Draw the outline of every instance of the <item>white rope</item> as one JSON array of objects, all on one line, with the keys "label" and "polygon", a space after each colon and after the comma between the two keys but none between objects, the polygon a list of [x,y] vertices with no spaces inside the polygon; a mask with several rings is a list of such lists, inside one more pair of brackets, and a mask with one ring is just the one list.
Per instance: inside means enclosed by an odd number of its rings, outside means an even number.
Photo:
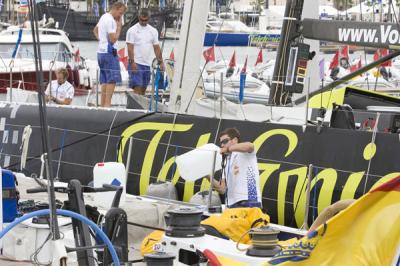
[{"label": "white rope", "polygon": [[111,134],[111,131],[115,121],[116,117],[118,113],[118,111],[116,111],[112,121],[110,125],[108,134],[106,144],[103,158],[103,162],[104,162],[106,157],[108,145]]},{"label": "white rope", "polygon": [[22,137],[22,142],[20,148],[22,151],[21,155],[20,168],[21,171],[25,168],[29,145],[30,137],[32,133],[32,129],[30,125],[27,125],[24,129]]}]

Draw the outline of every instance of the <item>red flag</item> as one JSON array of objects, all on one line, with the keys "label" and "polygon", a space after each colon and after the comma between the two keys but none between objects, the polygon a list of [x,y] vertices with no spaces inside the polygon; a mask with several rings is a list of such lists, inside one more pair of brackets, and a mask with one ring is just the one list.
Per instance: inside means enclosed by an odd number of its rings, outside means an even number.
[{"label": "red flag", "polygon": [[236,52],[235,50],[230,60],[229,64],[229,68],[233,68],[236,67]]},{"label": "red flag", "polygon": [[174,53],[174,49],[173,48],[170,54],[169,59],[175,61]]},{"label": "red flag", "polygon": [[[381,57],[383,57],[389,55],[389,50],[385,48],[383,49],[381,49]],[[392,66],[392,60],[390,60],[386,61],[386,62],[381,65],[383,66]]]},{"label": "red flag", "polygon": [[339,64],[339,51],[337,51],[330,64],[329,69],[330,70],[336,68]]},{"label": "red flag", "polygon": [[362,62],[361,55],[358,63],[358,68],[357,69],[363,68],[362,67]]},{"label": "red flag", "polygon": [[345,58],[349,59],[349,46],[347,45],[345,46],[343,46],[340,50],[340,58]]},{"label": "red flag", "polygon": [[215,62],[215,57],[214,46],[211,47],[207,49],[203,52],[203,55],[206,61],[206,63],[210,62],[211,61]]},{"label": "red flag", "polygon": [[376,61],[381,57],[380,54],[380,49],[377,49],[374,54],[373,56],[373,60]]},{"label": "red flag", "polygon": [[79,48],[78,48],[75,53],[74,58],[75,62],[78,63],[80,62],[80,52]]},{"label": "red flag", "polygon": [[128,69],[128,56],[125,55],[125,48],[120,48],[122,49],[118,50],[119,61],[122,62],[126,70]]},{"label": "red flag", "polygon": [[260,50],[257,57],[256,61],[255,66],[258,64],[263,62],[263,58],[262,49],[260,49]]},{"label": "red flag", "polygon": [[243,67],[241,71],[241,73],[244,73],[244,75],[247,71],[247,55],[245,61],[245,62]]},{"label": "red flag", "polygon": [[[377,52],[375,52],[373,57],[374,61],[376,61],[382,57],[387,56],[389,54],[389,50],[385,48],[383,49],[379,49],[375,51]],[[387,62],[381,64],[381,66],[392,66],[392,60],[390,60],[386,61]]]},{"label": "red flag", "polygon": [[350,72],[353,72],[361,68],[362,67],[361,60],[361,56],[357,63],[354,64],[350,66]]}]

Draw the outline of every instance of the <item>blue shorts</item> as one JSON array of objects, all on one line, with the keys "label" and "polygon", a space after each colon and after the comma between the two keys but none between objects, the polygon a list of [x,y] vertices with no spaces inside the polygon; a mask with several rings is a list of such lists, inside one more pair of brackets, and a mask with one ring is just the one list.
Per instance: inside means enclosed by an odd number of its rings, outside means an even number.
[{"label": "blue shorts", "polygon": [[119,60],[118,56],[113,56],[112,54],[108,53],[98,53],[98,63],[100,70],[100,84],[104,84],[121,83],[121,77]]},{"label": "blue shorts", "polygon": [[136,64],[138,69],[136,72],[132,72],[131,64],[128,65],[129,81],[129,87],[133,88],[134,87],[138,87],[147,88],[148,84],[149,84],[151,75],[150,66],[143,65],[139,64]]}]

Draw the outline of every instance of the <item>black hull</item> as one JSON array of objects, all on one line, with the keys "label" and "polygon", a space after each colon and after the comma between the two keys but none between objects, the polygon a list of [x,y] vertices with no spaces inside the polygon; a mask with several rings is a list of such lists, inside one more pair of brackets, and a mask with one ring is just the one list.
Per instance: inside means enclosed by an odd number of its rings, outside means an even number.
[{"label": "black hull", "polygon": [[[170,180],[177,186],[179,200],[189,200],[207,181],[186,182],[180,178],[174,163],[175,156],[189,151],[189,147],[194,147],[213,142],[218,135],[217,128],[237,127],[241,132],[243,141],[252,141],[256,146],[260,171],[263,205],[271,217],[271,221],[292,226],[300,226],[303,222],[308,164],[314,165],[309,216],[310,222],[328,205],[341,199],[358,198],[377,184],[399,175],[400,167],[398,160],[400,154],[398,134],[378,132],[375,139],[376,150],[372,155],[369,148],[373,139],[373,132],[324,127],[320,133],[315,126],[309,126],[303,130],[302,126],[215,119],[196,116],[179,115],[174,119],[174,114],[164,113],[146,113],[135,111],[121,111],[86,109],[48,106],[48,115],[49,133],[55,158],[53,164],[54,169],[59,169],[58,176],[63,182],[75,178],[86,184],[92,180],[93,167],[97,162],[118,160],[125,163],[127,158],[128,138],[133,137],[132,159],[127,184],[127,192],[131,194],[143,194],[150,183],[160,180]],[[40,170],[41,140],[37,106],[15,105],[6,105],[0,109],[0,114],[5,120],[4,132],[21,137],[25,125],[31,125],[33,130],[30,141],[26,172],[38,174]],[[2,141],[1,167],[19,170],[21,140],[13,141]],[[346,96],[346,101],[370,104],[369,97],[350,90]],[[400,101],[386,103],[381,99],[381,104],[399,106]]]}]

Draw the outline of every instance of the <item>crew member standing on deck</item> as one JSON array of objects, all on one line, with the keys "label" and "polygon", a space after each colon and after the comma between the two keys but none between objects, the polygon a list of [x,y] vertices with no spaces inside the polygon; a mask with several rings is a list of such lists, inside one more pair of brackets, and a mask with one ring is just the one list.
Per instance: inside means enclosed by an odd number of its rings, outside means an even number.
[{"label": "crew member standing on deck", "polygon": [[144,95],[147,87],[150,81],[151,72],[149,67],[152,65],[153,55],[152,50],[154,51],[161,71],[165,70],[158,38],[158,33],[156,29],[150,25],[148,23],[150,17],[148,9],[142,9],[139,14],[139,22],[137,23],[128,30],[126,36],[126,40],[128,49],[129,63],[128,69],[129,75],[129,86],[133,89],[136,94]]},{"label": "crew member standing on deck", "polygon": [[120,2],[115,2],[108,13],[103,14],[93,31],[94,34],[99,41],[98,52],[98,63],[100,70],[101,98],[101,107],[110,107],[112,97],[116,84],[121,82],[121,77],[119,61],[116,47],[116,43],[120,35],[122,26],[122,17],[126,10],[126,5]]},{"label": "crew member standing on deck", "polygon": [[261,200],[260,183],[259,172],[254,144],[250,142],[240,142],[240,132],[235,128],[226,128],[220,135],[220,152],[223,156],[223,172],[222,179],[219,181],[214,180],[213,185],[219,193],[227,195],[225,204],[229,208],[262,207]]}]

